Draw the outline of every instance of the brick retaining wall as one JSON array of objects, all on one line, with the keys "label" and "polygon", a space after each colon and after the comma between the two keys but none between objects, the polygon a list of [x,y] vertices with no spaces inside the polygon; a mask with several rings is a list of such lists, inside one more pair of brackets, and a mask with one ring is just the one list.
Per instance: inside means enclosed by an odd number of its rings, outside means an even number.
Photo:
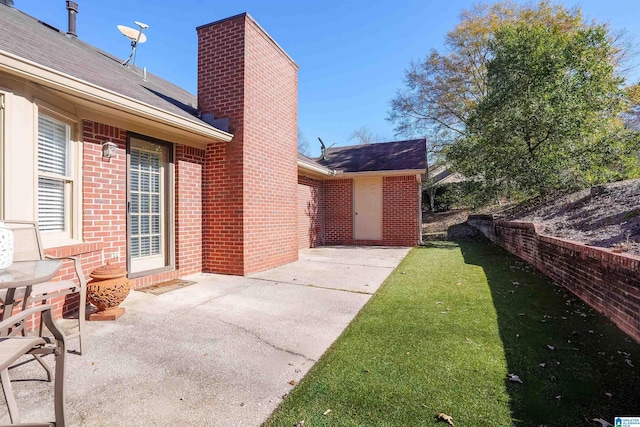
[{"label": "brick retaining wall", "polygon": [[469,216],[468,223],[480,231],[492,241],[534,266],[544,274],[576,295],[596,310],[609,318],[622,330],[640,343],[640,257],[623,253],[616,253],[609,249],[590,246],[581,243],[559,238],[543,235],[543,225],[526,222],[512,222],[493,220],[486,216]]}]

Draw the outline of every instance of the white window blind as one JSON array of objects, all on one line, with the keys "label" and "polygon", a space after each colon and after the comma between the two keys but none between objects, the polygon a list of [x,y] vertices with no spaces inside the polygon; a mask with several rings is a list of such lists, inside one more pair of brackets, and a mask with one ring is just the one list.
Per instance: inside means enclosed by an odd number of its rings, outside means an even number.
[{"label": "white window blind", "polygon": [[69,176],[70,125],[40,113],[38,119],[38,219],[40,231],[63,232],[68,230],[68,219],[70,186],[74,183]]}]

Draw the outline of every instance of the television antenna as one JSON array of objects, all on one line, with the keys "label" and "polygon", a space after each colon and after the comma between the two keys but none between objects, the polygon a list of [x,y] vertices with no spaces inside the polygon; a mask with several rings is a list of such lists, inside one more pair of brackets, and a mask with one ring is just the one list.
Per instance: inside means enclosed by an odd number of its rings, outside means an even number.
[{"label": "television antenna", "polygon": [[127,59],[121,64],[128,67],[130,62],[135,68],[135,61],[136,51],[137,45],[146,42],[147,38],[143,31],[149,27],[148,25],[138,21],[133,22],[141,29],[139,30],[122,25],[117,25],[118,30],[126,37],[131,41],[131,53]]}]

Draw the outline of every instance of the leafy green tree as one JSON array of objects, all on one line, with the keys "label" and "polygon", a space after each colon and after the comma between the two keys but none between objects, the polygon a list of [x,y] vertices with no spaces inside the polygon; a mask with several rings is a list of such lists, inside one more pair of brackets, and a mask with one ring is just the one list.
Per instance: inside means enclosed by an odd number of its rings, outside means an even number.
[{"label": "leafy green tree", "polygon": [[[480,195],[479,200],[498,194],[505,195],[505,189],[517,192],[534,185],[516,185],[506,179],[500,168],[508,167],[508,171],[519,170],[531,181],[555,174],[554,162],[537,162],[535,171],[530,169],[531,165],[516,149],[504,144],[505,151],[478,151],[477,129],[469,129],[470,121],[475,120],[477,126],[480,105],[490,92],[488,69],[496,54],[495,35],[504,27],[530,26],[551,29],[560,35],[567,35],[565,42],[578,43],[573,39],[581,31],[592,31],[592,36],[602,38],[607,48],[597,50],[603,57],[591,59],[620,72],[629,57],[631,42],[623,32],[612,33],[607,27],[584,21],[579,8],[569,9],[544,0],[534,4],[517,4],[509,0],[489,5],[480,4],[461,12],[459,24],[446,36],[444,51],[432,50],[423,61],[412,63],[405,73],[405,87],[399,91],[391,103],[388,119],[394,123],[396,134],[412,137],[427,137],[429,142],[428,153],[430,161],[442,161],[445,153],[453,146],[451,157],[464,152],[468,157],[457,156],[455,167],[482,180],[482,185],[468,186],[477,190],[481,189],[488,194]],[[636,164],[627,154],[634,139],[616,123],[599,121],[591,122],[597,115],[587,117],[562,117],[561,126],[566,121],[580,122],[592,127],[593,133],[589,139],[589,144],[567,145],[563,154],[555,152],[552,156],[563,158],[573,155],[580,157],[556,177],[559,182],[576,183],[576,176],[589,182],[621,178],[630,175]],[[544,142],[532,151],[546,153],[548,143]],[[587,127],[580,127],[579,135],[587,134]],[[640,91],[631,90],[628,95],[638,95]],[[613,115],[613,111],[604,111],[610,119]],[[557,184],[539,183],[538,187]],[[627,115],[628,120],[636,120],[635,116]],[[570,143],[579,143],[579,137]]]},{"label": "leafy green tree", "polygon": [[593,24],[568,27],[560,24],[533,21],[503,24],[488,44],[491,59],[486,65],[487,73],[486,96],[477,103],[467,120],[465,137],[457,140],[446,156],[464,175],[480,177],[494,193],[529,194],[576,187],[589,183],[627,177],[638,171],[633,152],[638,149],[637,140],[624,130],[619,115],[628,106],[622,86],[624,80],[615,73],[619,51],[605,26]]},{"label": "leafy green tree", "polygon": [[411,63],[405,74],[405,87],[399,91],[392,101],[388,119],[395,124],[395,133],[409,137],[428,137],[434,155],[466,135],[467,122],[477,105],[487,95],[487,64],[492,54],[489,44],[495,32],[503,25],[524,22],[539,22],[569,29],[580,28],[584,26],[579,9],[568,9],[544,0],[535,5],[519,5],[509,1],[489,5],[479,3],[470,10],[462,11],[459,24],[445,38],[445,52],[431,51],[423,61]]}]

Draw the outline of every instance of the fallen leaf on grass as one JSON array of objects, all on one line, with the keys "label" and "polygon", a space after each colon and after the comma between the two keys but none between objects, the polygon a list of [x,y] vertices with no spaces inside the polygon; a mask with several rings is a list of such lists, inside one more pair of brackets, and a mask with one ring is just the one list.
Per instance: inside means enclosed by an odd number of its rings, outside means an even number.
[{"label": "fallen leaf on grass", "polygon": [[510,381],[514,382],[523,383],[523,382],[519,376],[515,374],[509,373],[507,376]]},{"label": "fallen leaf on grass", "polygon": [[546,363],[539,363],[539,367],[544,368],[546,365]]},{"label": "fallen leaf on grass", "polygon": [[296,383],[296,381],[294,380],[292,380],[288,383],[292,386],[294,386]]},{"label": "fallen leaf on grass", "polygon": [[438,301],[434,304],[439,305],[443,304],[443,302],[439,301]]},{"label": "fallen leaf on grass", "polygon": [[305,423],[305,421],[303,420],[299,421],[298,423],[294,424],[294,426],[292,427],[303,427]]},{"label": "fallen leaf on grass", "polygon": [[550,350],[555,350],[555,347],[552,345],[547,345],[547,348]]},{"label": "fallen leaf on grass", "polygon": [[446,423],[451,426],[454,426],[453,418],[450,416],[444,413],[438,413],[435,417],[437,422],[439,422],[441,421]]},{"label": "fallen leaf on grass", "polygon": [[330,409],[328,409],[324,411],[323,414],[325,416],[326,416],[333,411]]},{"label": "fallen leaf on grass", "polygon": [[613,425],[607,421],[603,419],[599,418],[594,418],[593,421],[598,422],[601,424],[601,427],[613,427]]},{"label": "fallen leaf on grass", "polygon": [[558,400],[561,400],[561,395],[558,395],[554,397]]},{"label": "fallen leaf on grass", "polygon": [[630,367],[634,367],[634,366],[631,360],[629,359],[625,359],[625,361]]},{"label": "fallen leaf on grass", "polygon": [[606,396],[610,398],[612,398],[613,394],[609,392],[604,393],[605,395]]}]

